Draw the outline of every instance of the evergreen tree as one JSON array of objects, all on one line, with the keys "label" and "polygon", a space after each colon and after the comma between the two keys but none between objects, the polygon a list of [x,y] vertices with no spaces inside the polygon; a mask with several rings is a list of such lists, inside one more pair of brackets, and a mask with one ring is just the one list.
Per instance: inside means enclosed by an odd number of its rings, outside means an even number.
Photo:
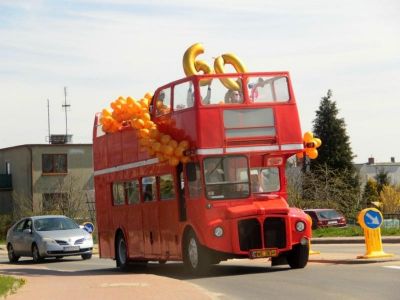
[{"label": "evergreen tree", "polygon": [[389,186],[390,184],[390,177],[388,173],[384,169],[380,169],[378,173],[376,174],[375,179],[377,183],[377,188],[378,194],[383,190],[384,186]]},{"label": "evergreen tree", "polygon": [[376,181],[372,179],[368,179],[368,180],[364,188],[362,199],[363,199],[363,204],[366,208],[367,207],[371,206],[372,202],[375,202],[379,200],[379,193],[377,187],[377,183]]},{"label": "evergreen tree", "polygon": [[311,166],[326,166],[334,170],[346,170],[353,171],[354,167],[352,163],[354,156],[351,149],[348,135],[346,133],[346,126],[343,118],[338,118],[338,110],[335,101],[332,100],[332,91],[328,89],[327,96],[322,97],[319,108],[316,112],[316,118],[313,122],[313,131],[314,135],[322,140],[322,145],[318,149],[319,154],[317,159],[311,162]]}]

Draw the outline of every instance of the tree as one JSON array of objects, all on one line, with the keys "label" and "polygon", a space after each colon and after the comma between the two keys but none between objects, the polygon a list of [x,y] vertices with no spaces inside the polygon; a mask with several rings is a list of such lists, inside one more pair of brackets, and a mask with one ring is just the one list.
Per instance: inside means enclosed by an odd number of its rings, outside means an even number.
[{"label": "tree", "polygon": [[347,134],[344,119],[338,117],[338,110],[335,101],[332,100],[332,91],[328,90],[327,95],[321,98],[320,106],[316,112],[316,117],[313,121],[313,131],[314,135],[322,140],[322,144],[318,149],[319,154],[317,159],[310,161],[310,172],[305,172],[303,182],[303,199],[307,199],[315,204],[322,205],[325,207],[337,208],[349,217],[355,217],[356,211],[361,207],[360,186],[358,174],[352,162],[354,156],[351,149],[349,138]]},{"label": "tree", "polygon": [[380,169],[378,173],[377,173],[375,177],[377,184],[377,190],[379,194],[382,190],[383,190],[384,186],[389,186],[391,181],[388,172],[384,172],[386,171],[384,169]]},{"label": "tree", "polygon": [[313,122],[313,134],[322,140],[322,144],[318,149],[319,154],[317,159],[311,162],[311,166],[327,166],[331,169],[338,170],[355,170],[352,161],[354,157],[351,149],[348,135],[346,133],[346,126],[343,118],[338,118],[338,110],[336,106],[336,102],[331,100],[332,96],[332,91],[328,90],[327,95],[321,99],[319,108],[316,112],[316,117]]},{"label": "tree", "polygon": [[376,181],[372,179],[368,179],[368,180],[364,188],[363,195],[362,194],[363,204],[366,208],[367,207],[371,206],[372,202],[376,202],[379,201],[379,193],[377,187],[377,183]]},{"label": "tree", "polygon": [[380,200],[382,204],[382,207],[383,213],[388,214],[392,214],[399,213],[400,211],[400,186],[395,187],[387,185],[384,185],[380,194]]}]

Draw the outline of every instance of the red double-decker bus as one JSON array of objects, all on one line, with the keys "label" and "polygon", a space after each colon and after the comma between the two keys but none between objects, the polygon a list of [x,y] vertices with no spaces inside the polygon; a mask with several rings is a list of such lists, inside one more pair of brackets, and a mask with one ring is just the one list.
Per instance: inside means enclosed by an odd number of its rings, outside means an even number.
[{"label": "red double-decker bus", "polygon": [[134,262],[165,261],[183,261],[186,267],[194,273],[202,273],[211,265],[230,258],[254,258],[271,257],[273,264],[286,262],[293,268],[304,268],[308,261],[311,224],[303,210],[288,207],[285,174],[286,159],[304,149],[297,107],[288,72],[260,72],[255,73],[199,75],[190,76],[167,84],[156,90],[150,106],[151,118],[161,132],[167,132],[178,141],[184,138],[191,143],[186,153],[190,158],[189,162],[173,166],[154,157],[141,149],[136,131],[128,128],[114,133],[103,133],[100,124],[100,113],[96,116],[93,134],[94,179],[100,258],[114,258],[118,267],[124,269]]}]

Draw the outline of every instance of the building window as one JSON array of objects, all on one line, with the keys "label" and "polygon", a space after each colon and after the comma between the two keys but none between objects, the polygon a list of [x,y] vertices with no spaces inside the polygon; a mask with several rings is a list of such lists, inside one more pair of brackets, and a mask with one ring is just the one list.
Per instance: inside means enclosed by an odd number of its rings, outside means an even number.
[{"label": "building window", "polygon": [[9,175],[11,174],[11,163],[10,162],[6,162],[6,174]]},{"label": "building window", "polygon": [[49,174],[65,174],[68,172],[67,163],[67,154],[42,154],[42,173]]},{"label": "building window", "polygon": [[128,182],[125,182],[125,191],[127,196],[128,202],[128,204],[138,204],[140,201],[140,194],[139,181],[136,179]]},{"label": "building window", "polygon": [[164,175],[160,176],[160,199],[162,200],[175,199],[175,195],[174,184],[173,176],[170,174],[166,174],[168,175]]},{"label": "building window", "polygon": [[56,212],[60,210],[62,210],[67,206],[69,198],[69,194],[67,193],[43,193],[42,196],[42,201],[43,211],[48,212]]},{"label": "building window", "polygon": [[112,189],[113,191],[113,205],[121,205],[125,204],[125,198],[124,183],[122,182],[116,182],[118,183],[113,183]]}]

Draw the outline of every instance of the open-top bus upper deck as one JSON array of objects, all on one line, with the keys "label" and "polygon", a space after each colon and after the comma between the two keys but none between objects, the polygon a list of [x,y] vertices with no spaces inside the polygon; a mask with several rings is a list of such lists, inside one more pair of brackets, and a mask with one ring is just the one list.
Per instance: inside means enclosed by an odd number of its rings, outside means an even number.
[{"label": "open-top bus upper deck", "polygon": [[[204,155],[238,153],[275,153],[291,155],[304,149],[295,97],[288,72],[258,72],[256,73],[200,75],[196,75],[172,82],[161,87],[156,90],[150,107],[150,113],[160,132],[168,134],[177,141],[185,139],[190,142],[191,155]],[[106,155],[105,148],[97,149],[94,142],[94,155],[101,159],[95,159],[95,170],[112,167],[122,163],[140,161],[152,158],[144,152],[140,151],[135,132],[126,133],[127,129],[108,138],[108,151],[113,152]],[[102,139],[101,127],[95,126],[94,137]],[[122,147],[112,145],[126,139]]]}]

